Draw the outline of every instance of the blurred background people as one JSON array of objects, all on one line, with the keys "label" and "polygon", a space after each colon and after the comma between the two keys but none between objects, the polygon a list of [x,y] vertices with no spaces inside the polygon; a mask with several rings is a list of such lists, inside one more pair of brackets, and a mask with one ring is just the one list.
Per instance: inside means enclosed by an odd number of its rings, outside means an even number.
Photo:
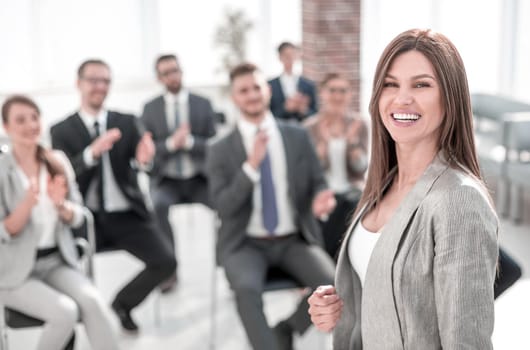
[{"label": "blurred background people", "polygon": [[294,121],[300,121],[313,114],[317,111],[317,101],[316,90],[313,82],[306,78],[300,75],[295,70],[295,64],[299,59],[299,48],[292,43],[288,42],[282,42],[278,48],[278,54],[284,70],[280,76],[269,81],[272,92],[270,103],[270,109],[272,113],[276,118]]},{"label": "blurred background people", "polygon": [[[176,55],[160,55],[155,62],[155,69],[158,80],[165,88],[165,93],[153,99],[145,104],[141,120],[146,129],[152,134],[156,147],[152,184],[153,188],[153,201],[158,220],[164,233],[177,251],[177,247],[168,216],[170,205],[179,204],[200,203],[209,207],[208,198],[207,180],[204,167],[206,146],[207,140],[215,134],[214,112],[209,100],[201,96],[191,93],[182,86],[182,71]],[[177,276],[176,274],[161,286],[163,291],[170,291],[176,284]],[[188,230],[181,228],[184,233]]]},{"label": "blurred background people", "polygon": [[156,149],[149,133],[141,134],[135,116],[107,110],[104,105],[111,81],[110,67],[103,61],[98,59],[91,59],[83,62],[79,67],[77,85],[81,99],[80,110],[50,128],[53,147],[64,151],[72,163],[80,189],[86,205],[94,212],[97,250],[123,249],[142,261],[146,265],[132,280],[119,291],[112,303],[112,307],[119,318],[123,329],[132,332],[138,332],[138,326],[131,316],[131,310],[143,301],[155,287],[174,273],[176,266],[173,249],[166,236],[161,233],[151,208],[138,184],[138,169],[152,161]]},{"label": "blurred background people", "polygon": [[75,174],[67,158],[62,152],[49,150],[40,145],[41,127],[40,111],[34,101],[22,95],[15,95],[7,98],[2,107],[2,118],[4,129],[9,137],[11,145],[10,151],[0,155],[0,297],[3,305],[43,321],[44,325],[37,346],[38,350],[62,349],[70,337],[79,318],[84,325],[92,348],[113,350],[118,348],[108,316],[108,311],[95,287],[79,268],[79,257],[70,227],[78,227],[83,223],[82,199],[75,181]]},{"label": "blurred background people", "polygon": [[319,95],[320,107],[318,113],[305,120],[303,124],[308,130],[316,147],[317,154],[324,169],[328,184],[335,194],[337,206],[328,219],[322,222],[324,238],[326,249],[331,256],[335,256],[342,236],[347,228],[349,216],[354,212],[364,186],[364,177],[368,164],[367,148],[368,142],[368,128],[365,121],[351,111],[352,89],[349,80],[337,73],[327,73],[319,84]]},{"label": "blurred background people", "polygon": [[270,91],[264,76],[254,64],[243,63],[233,68],[230,74],[232,100],[240,111],[240,117],[234,130],[211,145],[207,154],[207,166],[210,184],[211,199],[221,221],[216,248],[217,260],[224,268],[227,279],[235,294],[238,312],[253,349],[258,350],[293,350],[293,332],[303,334],[310,325],[306,297],[302,298],[294,313],[271,329],[268,324],[264,313],[262,295],[268,269],[272,267],[279,267],[304,285],[314,289],[321,281],[325,283],[333,281],[334,263],[321,247],[322,241],[320,228],[315,218],[329,214],[335,206],[333,192],[328,189],[319,162],[306,131],[300,127],[276,121],[268,109]]}]

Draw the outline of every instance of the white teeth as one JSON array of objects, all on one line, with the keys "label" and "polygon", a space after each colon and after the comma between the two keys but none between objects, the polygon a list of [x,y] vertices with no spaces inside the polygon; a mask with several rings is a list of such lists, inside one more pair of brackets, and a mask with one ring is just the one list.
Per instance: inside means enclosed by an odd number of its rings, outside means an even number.
[{"label": "white teeth", "polygon": [[414,121],[419,119],[420,117],[419,115],[415,114],[398,114],[396,113],[392,115],[395,120],[406,121]]}]

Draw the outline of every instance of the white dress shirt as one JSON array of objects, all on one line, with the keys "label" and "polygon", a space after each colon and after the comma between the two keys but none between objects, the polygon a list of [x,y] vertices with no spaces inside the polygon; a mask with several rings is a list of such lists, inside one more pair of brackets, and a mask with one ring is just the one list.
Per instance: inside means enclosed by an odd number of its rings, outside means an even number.
[{"label": "white dress shirt", "polygon": [[287,99],[288,98],[296,94],[298,90],[298,87],[299,75],[292,74],[288,74],[284,72],[280,76],[280,81],[284,95]]},{"label": "white dress shirt", "polygon": [[[102,161],[104,182],[103,191],[105,211],[110,212],[125,211],[131,208],[129,201],[123,194],[117,183],[113,173],[108,151],[101,155],[100,161]],[[96,133],[94,126],[96,119],[99,124],[100,133],[103,134],[107,129],[107,116],[108,114],[106,110],[101,110],[97,116],[94,116],[85,111],[81,110],[79,114],[87,129],[94,138]],[[85,200],[86,205],[91,209],[95,210],[99,209],[99,203],[97,200],[97,181],[92,181],[88,188]],[[92,155],[90,145],[84,150],[83,157],[86,165],[90,167],[97,165],[97,161]]]},{"label": "white dress shirt", "polygon": [[[165,92],[164,97],[166,116],[166,120],[168,129],[172,134],[176,128],[175,119],[176,108],[178,108],[179,116],[179,125],[186,124],[190,125],[189,104],[189,91],[182,89],[176,95],[169,92]],[[181,169],[181,174],[174,173],[175,177],[184,178],[191,178],[198,172],[190,156],[187,152],[182,152],[180,155]],[[194,141],[193,135],[189,134],[183,149],[189,150],[193,147]],[[173,144],[171,134],[166,140],[166,148],[171,152],[175,152],[176,150]],[[175,163],[174,169],[178,169]]]},{"label": "white dress shirt", "polygon": [[348,249],[348,255],[351,263],[358,276],[363,287],[369,262],[374,248],[382,233],[374,233],[367,230],[362,224],[361,220],[359,220],[355,227],[349,240]]},{"label": "white dress shirt", "polygon": [[[55,234],[55,228],[59,220],[59,215],[55,206],[47,193],[48,173],[45,166],[41,164],[39,171],[38,179],[36,179],[39,183],[39,188],[38,201],[32,209],[31,214],[31,220],[39,228],[38,233],[40,237],[38,245],[39,249],[49,248],[58,246],[57,245]],[[30,180],[21,168],[17,165],[16,169],[24,190],[28,190],[30,184]]]},{"label": "white dress shirt", "polygon": [[[275,191],[278,215],[278,224],[274,234],[278,236],[290,234],[297,231],[295,212],[288,193],[288,180],[287,165],[283,140],[274,118],[269,111],[259,127],[260,130],[265,130],[269,138],[267,148],[271,164],[271,168]],[[271,237],[263,225],[262,212],[262,199],[260,179],[260,172],[245,162],[243,165],[243,169],[247,175],[254,182],[253,199],[253,207],[249,223],[247,227],[247,231],[250,236],[257,237]],[[247,155],[252,151],[255,136],[258,130],[258,126],[240,117],[237,124],[238,129],[242,136],[243,142]]]}]

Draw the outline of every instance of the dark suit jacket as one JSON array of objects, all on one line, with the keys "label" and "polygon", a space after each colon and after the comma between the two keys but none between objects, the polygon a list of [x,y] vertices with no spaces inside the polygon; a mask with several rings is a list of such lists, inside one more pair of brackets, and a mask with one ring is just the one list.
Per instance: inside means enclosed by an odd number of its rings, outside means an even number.
[{"label": "dark suit jacket", "polygon": [[[211,144],[208,150],[206,164],[210,187],[210,198],[221,221],[221,225],[218,232],[217,253],[218,261],[221,265],[226,257],[244,243],[247,236],[246,230],[252,210],[253,183],[242,169],[242,164],[246,161],[247,157],[240,132],[236,127],[231,133]],[[278,124],[284,145],[286,155],[289,195],[294,207],[298,227],[304,239],[312,244],[323,244],[319,225],[312,213],[312,200],[317,193],[327,187],[321,167],[313,146],[306,131],[297,126],[279,122]]]},{"label": "dark suit jacket", "polygon": [[[138,184],[137,169],[132,165],[135,158],[136,147],[141,137],[136,118],[132,115],[117,113],[119,112],[108,111],[107,122],[107,129],[118,128],[122,135],[120,140],[116,142],[109,152],[111,166],[116,181],[124,195],[129,201],[134,211],[143,217],[149,217],[149,212],[145,203],[145,199]],[[85,199],[90,184],[97,175],[97,166],[88,167],[83,160],[83,151],[92,141],[91,135],[77,112],[51,127],[52,146],[65,152],[73,166],[81,193]]]},{"label": "dark suit jacket", "polygon": [[310,100],[308,110],[306,114],[302,115],[298,113],[291,113],[286,111],[284,107],[285,100],[286,100],[279,77],[278,77],[269,81],[272,94],[270,104],[270,110],[276,118],[283,119],[292,119],[300,121],[308,116],[317,113],[317,100],[316,89],[313,82],[303,77],[300,76],[297,87],[298,91],[308,96]]},{"label": "dark suit jacket", "polygon": [[145,104],[141,120],[147,131],[151,132],[156,145],[156,154],[153,174],[159,179],[167,173],[166,166],[168,164],[167,160],[182,152],[188,152],[196,168],[200,173],[204,174],[205,151],[207,140],[215,134],[215,124],[214,113],[209,100],[200,96],[189,93],[189,120],[191,132],[194,139],[193,147],[189,151],[180,150],[176,152],[169,152],[165,145],[166,139],[172,134],[173,130],[168,130],[166,118],[165,103],[164,99],[162,95],[157,97]]}]

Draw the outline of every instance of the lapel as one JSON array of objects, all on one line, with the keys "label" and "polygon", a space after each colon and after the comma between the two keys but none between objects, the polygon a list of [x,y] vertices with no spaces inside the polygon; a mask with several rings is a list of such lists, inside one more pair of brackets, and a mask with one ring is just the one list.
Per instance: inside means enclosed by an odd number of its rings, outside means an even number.
[{"label": "lapel", "polygon": [[165,101],[163,95],[160,95],[155,102],[155,107],[156,113],[153,114],[154,121],[153,125],[161,130],[157,131],[160,135],[164,135],[168,136],[171,132],[168,128],[168,123],[166,117],[167,114]]},{"label": "lapel", "polygon": [[[373,336],[373,329],[386,329],[385,340],[391,342],[397,341],[402,338],[400,323],[397,315],[394,290],[394,272],[393,265],[399,250],[401,242],[409,232],[407,228],[414,214],[436,181],[448,166],[439,153],[403,200],[390,219],[383,228],[379,239],[370,258],[366,275],[371,277],[366,279],[363,292],[364,295],[373,295],[373,298],[363,298],[362,305],[363,325],[363,330],[368,328]],[[381,319],[375,315],[385,315],[384,320],[381,325]]]},{"label": "lapel", "polygon": [[197,105],[194,100],[194,96],[190,93],[188,95],[188,121],[192,135],[195,131],[196,132],[198,120],[198,117],[200,117],[200,114],[196,112]]},{"label": "lapel", "polygon": [[278,93],[278,102],[279,100],[282,104],[284,100],[285,102],[285,97],[282,86],[280,78],[278,76],[273,82]]},{"label": "lapel", "polygon": [[284,126],[281,122],[276,122],[282,139],[285,157],[287,173],[288,181],[288,191],[289,195],[294,202],[292,203],[296,203],[295,198],[294,185],[296,182],[297,162],[296,151],[299,148],[293,137],[289,137],[289,132],[288,128]]},{"label": "lapel", "polygon": [[6,168],[8,172],[8,176],[9,186],[12,194],[11,199],[9,205],[14,205],[13,208],[20,203],[23,198],[25,194],[25,190],[24,190],[18,173],[17,172],[16,162],[12,153],[13,152],[8,152],[5,154],[6,164]]},{"label": "lapel", "polygon": [[72,120],[72,128],[74,133],[76,133],[83,145],[87,145],[91,143],[92,139],[92,137],[89,132],[85,124],[78,113],[77,112]]}]

